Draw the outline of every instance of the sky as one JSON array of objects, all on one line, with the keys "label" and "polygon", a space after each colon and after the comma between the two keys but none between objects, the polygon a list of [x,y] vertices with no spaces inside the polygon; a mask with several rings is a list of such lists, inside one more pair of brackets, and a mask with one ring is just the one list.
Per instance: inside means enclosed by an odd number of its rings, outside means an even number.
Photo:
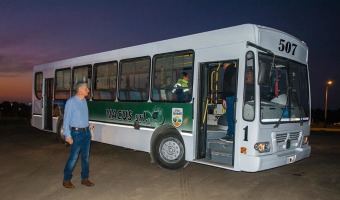
[{"label": "sky", "polygon": [[187,35],[243,24],[248,23],[262,25],[281,30],[297,37],[305,42],[309,48],[309,67],[311,87],[312,107],[324,109],[325,103],[325,83],[329,80],[333,80],[334,84],[329,88],[328,99],[328,109],[340,109],[340,72],[339,55],[340,41],[339,37],[340,27],[340,1],[327,0],[169,0],[30,0],[0,0],[0,101],[14,101],[24,103],[30,103],[32,90],[32,70],[34,65],[111,50]]}]

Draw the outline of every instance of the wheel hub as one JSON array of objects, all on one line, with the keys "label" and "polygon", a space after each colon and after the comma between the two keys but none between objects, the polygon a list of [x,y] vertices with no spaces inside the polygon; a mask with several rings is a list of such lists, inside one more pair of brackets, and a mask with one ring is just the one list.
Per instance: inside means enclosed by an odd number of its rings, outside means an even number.
[{"label": "wheel hub", "polygon": [[169,139],[162,142],[160,146],[160,153],[162,158],[169,161],[174,161],[179,158],[180,158],[182,154],[180,143],[175,141],[177,139],[173,138],[171,139]]}]

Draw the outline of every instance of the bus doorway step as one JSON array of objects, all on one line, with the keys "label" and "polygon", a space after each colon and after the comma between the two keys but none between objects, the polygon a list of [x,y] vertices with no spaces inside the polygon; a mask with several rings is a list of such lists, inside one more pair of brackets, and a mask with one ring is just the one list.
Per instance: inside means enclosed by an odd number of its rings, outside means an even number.
[{"label": "bus doorway step", "polygon": [[222,141],[218,139],[208,139],[207,144],[206,155],[207,157],[205,158],[209,159],[214,162],[223,164],[230,165],[232,164],[233,146],[233,142],[227,141]]}]

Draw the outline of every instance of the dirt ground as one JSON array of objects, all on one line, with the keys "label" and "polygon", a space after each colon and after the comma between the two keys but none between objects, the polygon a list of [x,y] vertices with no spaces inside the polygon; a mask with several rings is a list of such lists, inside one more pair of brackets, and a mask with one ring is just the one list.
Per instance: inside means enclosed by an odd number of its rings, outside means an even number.
[{"label": "dirt ground", "polygon": [[63,168],[67,158],[69,149],[58,142],[54,133],[44,132],[30,126],[28,122],[0,122],[0,199],[4,200],[17,199],[40,199],[57,200],[61,199],[104,200],[108,199],[145,200],[153,199],[157,200],[168,199],[184,200],[215,199],[255,199],[310,200],[319,199],[336,200],[340,199],[340,132],[328,132],[322,131],[312,132],[310,141],[312,146],[312,152],[310,157],[299,162],[286,166],[256,173],[235,172],[193,163],[183,170],[177,171],[165,170],[150,162],[149,154],[100,143],[92,142],[90,158],[90,180],[94,182],[95,186],[89,188],[80,184],[80,162],[75,168],[72,181],[76,187],[75,189],[67,189],[62,186]]}]

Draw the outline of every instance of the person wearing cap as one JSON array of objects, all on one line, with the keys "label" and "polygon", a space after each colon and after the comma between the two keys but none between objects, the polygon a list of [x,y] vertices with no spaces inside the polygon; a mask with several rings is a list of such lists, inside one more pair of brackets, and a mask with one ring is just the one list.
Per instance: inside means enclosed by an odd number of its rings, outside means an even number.
[{"label": "person wearing cap", "polygon": [[222,64],[224,69],[225,69],[223,81],[223,87],[222,100],[223,98],[222,106],[227,109],[226,110],[226,117],[228,125],[228,128],[226,136],[221,138],[222,141],[233,140],[235,130],[234,117],[234,106],[236,90],[236,71],[235,62],[228,63],[226,62]]},{"label": "person wearing cap", "polygon": [[90,128],[93,128],[95,126],[89,124],[88,109],[87,102],[85,98],[89,93],[89,90],[86,82],[78,82],[75,86],[76,91],[76,95],[67,100],[65,107],[63,126],[64,131],[65,141],[71,146],[70,151],[69,157],[65,165],[64,169],[64,173],[63,186],[67,188],[75,188],[71,181],[72,177],[72,173],[80,153],[81,155],[81,184],[88,186],[92,186],[94,185],[89,179],[89,153],[90,149],[91,137]]}]

